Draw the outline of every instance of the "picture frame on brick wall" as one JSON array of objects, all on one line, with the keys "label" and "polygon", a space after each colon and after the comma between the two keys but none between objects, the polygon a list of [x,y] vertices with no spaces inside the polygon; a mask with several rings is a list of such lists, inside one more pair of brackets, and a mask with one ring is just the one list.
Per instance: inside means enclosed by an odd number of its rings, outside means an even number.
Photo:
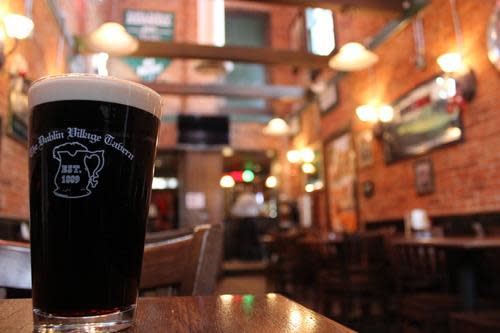
[{"label": "picture frame on brick wall", "polygon": [[337,104],[338,106],[339,100],[338,87],[336,82],[329,82],[323,91],[318,95],[317,99],[321,114],[323,115],[327,113],[333,109]]},{"label": "picture frame on brick wall", "polygon": [[418,195],[426,195],[434,193],[435,189],[435,183],[434,168],[433,163],[431,159],[426,158],[415,161],[413,165],[414,173],[414,177],[415,189]]},{"label": "picture frame on brick wall", "polygon": [[8,133],[14,139],[23,143],[27,143],[28,133],[28,118],[29,114],[28,97],[27,92],[32,82],[23,75],[17,74],[11,75],[9,80],[8,103],[8,121],[7,125]]},{"label": "picture frame on brick wall", "polygon": [[362,169],[367,167],[373,165],[374,161],[373,150],[373,131],[370,129],[366,129],[356,134],[355,139],[357,154],[358,168]]}]

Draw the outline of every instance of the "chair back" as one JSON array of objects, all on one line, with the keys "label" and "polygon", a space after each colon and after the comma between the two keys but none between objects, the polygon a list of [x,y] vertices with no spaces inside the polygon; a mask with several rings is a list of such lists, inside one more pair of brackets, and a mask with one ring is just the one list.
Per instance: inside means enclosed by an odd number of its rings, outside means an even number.
[{"label": "chair back", "polygon": [[28,243],[0,240],[0,287],[20,289],[24,289],[28,290],[31,289],[31,271],[30,248]]},{"label": "chair back", "polygon": [[149,243],[145,245],[140,285],[140,289],[149,289],[170,286],[177,286],[180,295],[208,295],[214,293],[222,249],[222,225],[203,225],[193,229],[193,233],[176,238],[163,241]]},{"label": "chair back", "polygon": [[393,275],[396,280],[396,285],[399,291],[410,291],[442,289],[447,290],[449,286],[446,268],[447,268],[447,262],[445,252],[429,245],[399,244],[391,244],[391,264],[393,271]]}]

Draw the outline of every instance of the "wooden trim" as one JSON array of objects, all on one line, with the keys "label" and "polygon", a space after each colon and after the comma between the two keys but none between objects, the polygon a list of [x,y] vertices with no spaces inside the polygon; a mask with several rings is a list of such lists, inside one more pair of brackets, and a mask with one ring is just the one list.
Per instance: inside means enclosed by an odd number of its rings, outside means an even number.
[{"label": "wooden trim", "polygon": [[[139,49],[129,56],[144,57],[171,58],[202,59],[206,59],[224,61],[229,61],[264,64],[271,65],[286,65],[313,68],[328,68],[329,56],[320,56],[305,52],[292,51],[281,49],[263,48],[232,46],[219,47],[215,46],[173,42],[139,41]],[[82,54],[90,52],[82,45]]]},{"label": "wooden trim", "polygon": [[248,1],[262,3],[282,5],[287,5],[305,7],[315,7],[331,9],[338,9],[339,6],[351,6],[364,7],[373,9],[377,9],[397,11],[402,11],[403,9],[402,0],[243,0]]},{"label": "wooden trim", "polygon": [[282,99],[300,99],[305,98],[307,93],[305,89],[299,86],[269,85],[249,86],[221,84],[197,84],[165,83],[150,83],[140,82],[151,88],[160,94],[171,95],[188,95],[211,96],[218,96],[242,98]]}]

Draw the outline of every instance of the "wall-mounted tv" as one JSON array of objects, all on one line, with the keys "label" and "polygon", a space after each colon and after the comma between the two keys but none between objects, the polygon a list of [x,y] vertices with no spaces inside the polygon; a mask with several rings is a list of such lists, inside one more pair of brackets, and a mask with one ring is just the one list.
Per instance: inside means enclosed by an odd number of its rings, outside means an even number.
[{"label": "wall-mounted tv", "polygon": [[189,115],[179,115],[177,120],[178,134],[178,145],[198,145],[202,146],[213,145],[229,145],[229,118],[226,116],[211,116]]}]

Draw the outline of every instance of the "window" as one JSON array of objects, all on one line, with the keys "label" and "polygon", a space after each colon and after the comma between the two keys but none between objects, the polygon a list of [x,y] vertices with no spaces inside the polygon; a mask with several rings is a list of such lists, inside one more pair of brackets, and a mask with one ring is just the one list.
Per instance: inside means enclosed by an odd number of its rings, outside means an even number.
[{"label": "window", "polygon": [[331,10],[318,8],[306,8],[306,19],[307,39],[308,51],[314,54],[325,56],[330,54],[335,48],[335,42],[333,14]]}]

